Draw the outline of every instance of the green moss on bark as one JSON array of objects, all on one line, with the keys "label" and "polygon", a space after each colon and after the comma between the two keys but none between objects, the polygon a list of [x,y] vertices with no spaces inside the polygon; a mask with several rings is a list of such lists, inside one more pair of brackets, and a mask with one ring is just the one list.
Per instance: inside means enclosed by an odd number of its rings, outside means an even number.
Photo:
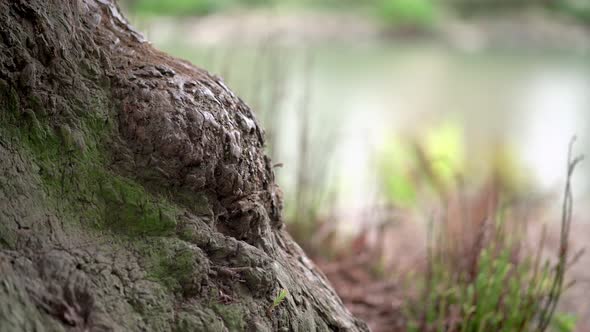
[{"label": "green moss on bark", "polygon": [[8,229],[5,224],[1,223],[0,224],[0,248],[5,247],[3,248],[14,249],[17,240],[15,235],[12,231],[12,230]]},{"label": "green moss on bark", "polygon": [[13,87],[9,86],[7,82],[0,79],[0,106],[2,107],[2,111],[0,114],[5,121],[14,119],[15,115],[18,113],[20,105],[20,100],[19,96],[17,92]]},{"label": "green moss on bark", "polygon": [[[62,124],[57,128],[52,127],[46,118],[38,119],[35,112],[23,107],[15,90],[4,83],[0,85],[0,94],[3,98],[2,103],[2,112],[9,118],[2,122],[1,134],[10,138],[27,151],[34,163],[38,165],[45,192],[54,204],[80,219],[93,220],[92,224],[100,229],[107,227],[119,233],[149,235],[169,235],[175,230],[178,209],[166,199],[155,194],[147,192],[142,185],[130,179],[113,174],[107,167],[108,150],[103,147],[113,129],[106,123],[92,114],[104,114],[102,111],[91,112],[75,125]],[[108,108],[108,104],[98,98],[94,105],[99,109]],[[40,102],[36,101],[30,106],[41,107]]]},{"label": "green moss on bark", "polygon": [[163,235],[171,234],[174,230],[176,225],[176,216],[178,212],[176,208],[165,200],[154,196],[146,192],[143,187],[131,180],[109,175],[111,174],[102,174],[97,176],[97,180],[99,186],[98,195],[99,199],[104,203],[104,224],[117,231],[130,234]]},{"label": "green moss on bark", "polygon": [[159,283],[163,285],[173,293],[182,296],[189,296],[197,294],[201,291],[201,287],[208,277],[209,265],[208,260],[198,247],[189,244],[176,238],[162,237],[153,237],[136,243],[136,250],[140,252],[143,259],[142,264],[148,272],[148,279]]},{"label": "green moss on bark", "polygon": [[245,308],[243,305],[235,304],[229,304],[215,303],[212,307],[216,314],[220,316],[223,320],[226,327],[230,332],[237,331],[245,331],[246,327],[245,318],[247,313]]}]

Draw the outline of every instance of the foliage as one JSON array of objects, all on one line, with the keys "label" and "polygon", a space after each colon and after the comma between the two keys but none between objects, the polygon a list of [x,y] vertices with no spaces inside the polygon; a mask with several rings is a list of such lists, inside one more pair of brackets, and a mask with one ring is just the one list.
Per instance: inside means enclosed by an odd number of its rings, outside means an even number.
[{"label": "foliage", "polygon": [[466,167],[465,156],[465,142],[462,128],[454,123],[450,122],[433,128],[421,139],[413,138],[392,138],[378,153],[379,178],[382,184],[382,188],[388,200],[397,205],[406,206],[416,205],[419,194],[427,188],[442,194],[450,187],[455,184],[456,176],[464,172]]},{"label": "foliage", "polygon": [[429,131],[425,138],[424,147],[424,154],[432,159],[431,161],[432,174],[437,178],[438,186],[446,186],[451,184],[455,181],[455,177],[465,169],[465,159],[466,143],[462,127],[453,122],[449,122],[442,124],[434,130]]},{"label": "foliage", "polygon": [[378,162],[379,166],[379,177],[381,181],[384,193],[387,199],[396,204],[404,206],[410,206],[416,203],[417,193],[419,184],[414,180],[413,174],[416,167],[416,157],[414,151],[410,148],[402,144],[398,144],[396,140],[390,140],[389,144],[378,154],[379,158]]},{"label": "foliage", "polygon": [[548,291],[550,283],[550,266],[544,265],[539,273],[535,273],[529,259],[516,263],[512,261],[511,248],[504,248],[497,252],[498,248],[491,247],[483,250],[478,258],[477,271],[473,276],[465,274],[456,276],[443,257],[435,257],[431,263],[431,271],[425,287],[430,290],[422,303],[425,309],[415,312],[415,321],[410,324],[410,331],[517,331],[521,326],[526,331],[531,330],[533,319],[539,310],[539,304]]},{"label": "foliage", "polygon": [[566,15],[585,23],[590,24],[590,2],[583,0],[563,0],[552,4],[552,7]]},{"label": "foliage", "polygon": [[560,314],[556,314],[553,320],[551,325],[553,329],[557,332],[570,332],[575,330],[576,324],[576,318],[574,315],[562,313],[558,313]]},{"label": "foliage", "polygon": [[379,13],[386,23],[398,26],[417,28],[427,28],[432,26],[435,22],[438,12],[433,0],[381,0],[378,6]]},{"label": "foliage", "polygon": [[561,13],[582,22],[590,23],[590,6],[588,1],[582,0],[561,0],[557,1],[529,0],[522,1],[516,0],[497,1],[493,0],[445,0],[441,1],[429,0],[367,0],[363,1],[343,0],[172,0],[168,1],[154,0],[122,0],[123,5],[128,7],[135,13],[145,15],[198,16],[210,14],[217,11],[238,7],[254,7],[283,5],[289,7],[324,8],[329,10],[346,9],[356,10],[361,9],[367,9],[376,11],[385,23],[398,27],[417,29],[430,29],[444,9],[466,14],[488,14],[495,11],[521,10],[528,7],[546,8],[551,11]]},{"label": "foliage", "polygon": [[137,0],[129,3],[130,8],[135,12],[139,14],[156,15],[188,16],[193,15],[204,15],[209,14],[220,8],[220,2],[215,0],[176,0],[172,1],[150,0]]},{"label": "foliage", "polygon": [[518,224],[509,225],[500,212],[493,222],[484,223],[474,229],[472,236],[461,238],[457,236],[448,238],[448,222],[444,222],[437,233],[436,240],[431,236],[428,257],[427,271],[422,282],[422,296],[411,301],[407,308],[409,331],[457,331],[466,332],[489,331],[546,331],[550,326],[557,331],[573,331],[575,324],[575,317],[555,313],[557,303],[565,287],[565,274],[569,259],[568,243],[571,220],[572,201],[570,180],[574,169],[580,158],[572,159],[570,154],[561,223],[561,232],[559,253],[555,265],[541,258],[545,236],[542,236],[541,243],[534,256],[528,255],[522,248],[523,238],[519,236]]}]

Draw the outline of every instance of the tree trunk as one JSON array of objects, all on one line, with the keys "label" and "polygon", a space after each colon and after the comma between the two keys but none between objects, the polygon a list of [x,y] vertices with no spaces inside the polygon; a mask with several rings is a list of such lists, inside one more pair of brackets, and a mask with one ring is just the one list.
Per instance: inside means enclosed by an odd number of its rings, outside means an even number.
[{"label": "tree trunk", "polygon": [[[263,133],[250,109],[217,77],[158,51],[129,26],[112,0],[0,0],[0,331],[367,331],[366,325],[351,316],[323,276],[282,228],[280,192],[275,184],[271,161],[263,154]],[[273,307],[273,301],[282,288],[290,292],[284,301]]]}]

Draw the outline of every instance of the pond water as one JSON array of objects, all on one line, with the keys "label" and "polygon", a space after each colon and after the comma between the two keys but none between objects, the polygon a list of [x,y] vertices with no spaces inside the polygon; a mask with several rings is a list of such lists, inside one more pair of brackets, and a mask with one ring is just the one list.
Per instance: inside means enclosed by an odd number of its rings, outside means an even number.
[{"label": "pond water", "polygon": [[[518,169],[532,180],[536,189],[547,191],[558,189],[563,183],[568,142],[574,134],[578,136],[577,152],[590,154],[590,56],[555,51],[493,50],[469,52],[434,43],[373,42],[363,43],[327,42],[305,46],[294,45],[277,47],[244,42],[201,45],[185,42],[182,34],[150,37],[158,47],[223,77],[255,110],[270,134],[275,162],[284,164],[277,171],[280,183],[288,195],[297,181],[302,129],[309,134],[306,165],[311,171],[306,180],[327,192],[336,193],[335,206],[351,209],[362,209],[378,199],[379,193],[374,157],[392,141],[404,137],[412,137],[419,141],[437,129],[452,127],[459,138],[460,154],[464,168],[483,173],[490,162],[488,153],[499,145],[506,146],[515,157]],[[588,162],[575,177],[578,196],[587,199],[590,187]]]}]

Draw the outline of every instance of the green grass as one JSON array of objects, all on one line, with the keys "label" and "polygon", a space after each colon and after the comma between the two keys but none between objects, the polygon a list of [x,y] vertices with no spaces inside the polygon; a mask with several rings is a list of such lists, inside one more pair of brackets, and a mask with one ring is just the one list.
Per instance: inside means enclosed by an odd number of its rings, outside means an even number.
[{"label": "green grass", "polygon": [[576,317],[556,312],[556,307],[562,293],[567,287],[565,280],[566,269],[571,259],[568,246],[571,221],[572,199],[570,179],[576,166],[581,158],[572,159],[570,154],[561,222],[560,243],[556,263],[543,259],[541,253],[544,247],[544,232],[539,246],[534,254],[523,250],[524,236],[519,232],[518,220],[508,221],[503,218],[504,213],[499,212],[494,220],[474,228],[474,236],[448,238],[445,226],[449,222],[443,222],[437,234],[431,232],[426,273],[419,282],[420,286],[419,296],[409,301],[406,310],[409,331],[466,332],[485,332],[489,331],[518,332],[531,331],[540,332],[549,330],[561,332],[574,331]]},{"label": "green grass", "polygon": [[516,243],[496,243],[484,248],[479,255],[474,267],[475,273],[470,275],[469,271],[457,271],[457,267],[450,263],[442,253],[432,258],[427,275],[424,281],[424,296],[419,300],[411,304],[409,331],[455,331],[468,332],[491,331],[543,331],[547,328],[546,323],[551,323],[559,332],[573,331],[575,319],[565,315],[555,315],[549,310],[558,299],[561,291],[554,290],[554,285],[562,279],[562,271],[547,262],[541,264],[537,257],[526,257],[522,259],[515,257]]},{"label": "green grass", "polygon": [[488,331],[533,331],[534,319],[540,309],[541,299],[548,293],[550,284],[550,265],[544,265],[537,274],[529,259],[516,263],[511,260],[511,248],[504,248],[497,252],[498,248],[489,247],[483,250],[478,258],[476,273],[471,276],[467,273],[456,275],[456,271],[449,266],[443,257],[437,257],[431,262],[430,275],[425,282],[427,294],[419,305],[408,331],[463,331],[467,332]]}]

